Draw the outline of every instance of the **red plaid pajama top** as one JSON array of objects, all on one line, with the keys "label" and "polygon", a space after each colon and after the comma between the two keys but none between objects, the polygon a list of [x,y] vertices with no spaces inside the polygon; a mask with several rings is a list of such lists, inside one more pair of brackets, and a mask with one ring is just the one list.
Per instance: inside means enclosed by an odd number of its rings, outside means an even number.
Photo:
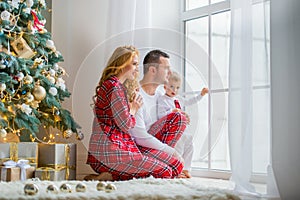
[{"label": "red plaid pajama top", "polygon": [[181,162],[174,157],[167,154],[167,153],[156,150],[141,153],[135,142],[127,131],[135,125],[135,118],[129,112],[129,107],[125,93],[125,89],[117,77],[112,77],[105,81],[97,91],[97,97],[95,101],[94,112],[95,115],[93,125],[93,131],[90,139],[87,163],[98,173],[105,172],[110,172],[115,180],[126,180],[134,178],[141,178],[151,176],[162,178],[172,178],[178,175],[181,171],[183,167]]}]

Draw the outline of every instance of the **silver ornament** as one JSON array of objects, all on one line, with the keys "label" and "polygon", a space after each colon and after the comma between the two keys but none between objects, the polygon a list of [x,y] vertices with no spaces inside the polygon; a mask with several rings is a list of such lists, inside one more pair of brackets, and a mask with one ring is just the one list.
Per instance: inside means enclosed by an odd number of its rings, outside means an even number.
[{"label": "silver ornament", "polygon": [[97,185],[96,187],[98,191],[104,191],[107,185],[107,183],[100,181]]},{"label": "silver ornament", "polygon": [[27,93],[27,95],[25,97],[26,102],[29,103],[33,101],[34,100],[34,96],[30,93]]},{"label": "silver ornament", "polygon": [[71,193],[72,192],[71,187],[69,184],[64,183],[64,185],[63,183],[60,187],[60,190],[65,193]]},{"label": "silver ornament", "polygon": [[25,75],[21,72],[19,72],[16,76],[17,80],[19,81],[23,80],[24,76]]},{"label": "silver ornament", "polygon": [[7,66],[3,64],[0,64],[0,69],[5,69]]},{"label": "silver ornament", "polygon": [[107,184],[105,188],[105,192],[109,192],[108,193],[113,191],[117,189],[115,185],[110,183],[108,184]]},{"label": "silver ornament", "polygon": [[39,189],[38,190],[38,186],[32,183],[29,183],[24,186],[24,191],[26,195],[33,195],[37,194]]},{"label": "silver ornament", "polygon": [[4,83],[0,83],[0,90],[1,92],[5,91],[6,87],[6,84]]},{"label": "silver ornament", "polygon": [[63,137],[67,139],[71,137],[73,133],[72,132],[70,129],[68,129],[63,132]]},{"label": "silver ornament", "polygon": [[1,130],[0,128],[0,137],[4,138],[5,136],[6,138],[7,134],[6,130],[2,128]]},{"label": "silver ornament", "polygon": [[23,80],[25,84],[31,84],[33,81],[33,77],[29,75],[26,75]]},{"label": "silver ornament", "polygon": [[53,185],[50,185],[46,188],[46,192],[49,193],[58,194],[59,190],[57,186]]},{"label": "silver ornament", "polygon": [[79,131],[76,136],[76,139],[81,141],[82,140],[84,139],[84,134],[80,131]]},{"label": "silver ornament", "polygon": [[86,190],[86,185],[82,183],[78,183],[76,186],[76,192],[85,192]]}]

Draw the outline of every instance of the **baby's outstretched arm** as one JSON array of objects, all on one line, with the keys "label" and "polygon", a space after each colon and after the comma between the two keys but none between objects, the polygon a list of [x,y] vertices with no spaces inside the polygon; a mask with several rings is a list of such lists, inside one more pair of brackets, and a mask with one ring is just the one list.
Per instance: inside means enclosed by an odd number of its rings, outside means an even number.
[{"label": "baby's outstretched arm", "polygon": [[207,88],[203,88],[201,92],[201,96],[202,96],[206,95],[209,91],[209,89]]}]

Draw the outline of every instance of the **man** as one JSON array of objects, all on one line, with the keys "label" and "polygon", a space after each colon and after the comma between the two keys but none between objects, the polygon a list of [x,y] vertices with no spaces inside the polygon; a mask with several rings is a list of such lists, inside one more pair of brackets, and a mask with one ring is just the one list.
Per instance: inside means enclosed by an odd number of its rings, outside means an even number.
[{"label": "man", "polygon": [[143,98],[143,104],[135,116],[136,120],[136,124],[134,128],[130,130],[131,135],[133,136],[141,151],[145,155],[155,158],[168,165],[172,168],[174,177],[178,177],[183,169],[182,159],[177,153],[174,148],[175,145],[181,136],[185,128],[188,121],[184,112],[173,112],[158,120],[157,113],[157,98],[162,94],[157,90],[159,85],[163,84],[168,82],[168,78],[171,72],[169,58],[168,54],[159,50],[153,50],[146,55],[143,62],[144,72],[143,78],[140,82],[141,87],[140,92]]}]

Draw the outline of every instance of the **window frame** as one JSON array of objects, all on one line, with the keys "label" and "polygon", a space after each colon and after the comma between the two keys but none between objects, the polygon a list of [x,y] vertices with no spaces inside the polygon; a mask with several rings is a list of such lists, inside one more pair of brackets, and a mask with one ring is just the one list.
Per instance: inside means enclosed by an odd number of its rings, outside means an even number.
[{"label": "window frame", "polygon": [[[208,36],[209,34],[208,41],[208,60],[209,58],[208,67],[208,87],[211,88],[212,82],[211,78],[212,76],[211,68],[212,66],[211,58],[212,52],[212,46],[211,48],[212,42],[211,34],[212,32],[211,27],[212,23],[211,16],[220,13],[230,11],[230,0],[225,1],[212,4],[211,5],[209,0],[209,5],[189,10],[185,10],[186,6],[186,0],[182,0],[181,3],[182,13],[180,18],[181,24],[180,30],[183,35],[186,36],[186,22],[204,17],[208,17]],[[211,178],[215,178],[228,179],[231,177],[231,170],[216,170],[211,168],[211,157],[208,153],[208,168],[193,168],[191,173],[195,176]],[[266,183],[267,179],[267,173],[253,173],[251,179],[252,182],[261,183]],[[208,127],[211,123],[211,98],[212,97],[208,96]],[[271,88],[270,83],[266,85],[259,85],[253,86],[253,90]],[[185,37],[181,42],[182,52],[186,59],[186,41]],[[228,88],[223,89],[215,89],[209,91],[212,93],[228,92]],[[182,60],[182,72],[186,77],[186,65],[185,60]],[[265,2],[271,0],[252,0],[252,5]],[[185,85],[183,85],[183,92],[187,91],[186,90]],[[211,135],[211,130],[209,129],[208,135]],[[210,143],[210,138],[208,142]]]}]

